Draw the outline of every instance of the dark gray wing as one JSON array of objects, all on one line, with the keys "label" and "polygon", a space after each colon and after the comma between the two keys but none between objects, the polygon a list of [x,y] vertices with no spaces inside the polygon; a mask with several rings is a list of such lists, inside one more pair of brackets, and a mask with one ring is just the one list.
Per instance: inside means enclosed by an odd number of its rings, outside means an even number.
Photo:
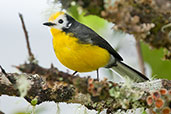
[{"label": "dark gray wing", "polygon": [[100,36],[94,31],[88,27],[72,19],[68,20],[72,23],[71,27],[66,29],[64,27],[63,30],[67,33],[73,33],[74,36],[78,38],[79,38],[79,42],[81,43],[85,43],[86,45],[86,43],[96,45],[105,49],[108,50],[109,53],[114,56],[117,60],[121,61],[123,60],[121,56],[115,51],[109,43]]}]

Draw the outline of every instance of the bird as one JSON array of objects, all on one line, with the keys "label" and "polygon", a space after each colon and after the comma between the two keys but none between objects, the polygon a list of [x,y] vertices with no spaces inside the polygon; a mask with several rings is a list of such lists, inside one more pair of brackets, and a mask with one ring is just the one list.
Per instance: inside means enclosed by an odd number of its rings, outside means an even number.
[{"label": "bird", "polygon": [[113,70],[123,77],[128,77],[135,82],[143,82],[149,80],[146,76],[141,73],[123,62],[123,58],[116,52],[108,42],[93,30],[87,26],[79,22],[67,13],[60,11],[58,11],[50,16],[47,22],[43,23],[43,25],[50,27],[50,29],[53,39],[53,46],[56,56],[61,63],[68,68],[76,72],[73,73],[74,76],[77,72],[83,73],[81,72],[86,72],[97,71],[97,80],[99,80],[99,74],[98,69],[102,67],[108,68]]}]

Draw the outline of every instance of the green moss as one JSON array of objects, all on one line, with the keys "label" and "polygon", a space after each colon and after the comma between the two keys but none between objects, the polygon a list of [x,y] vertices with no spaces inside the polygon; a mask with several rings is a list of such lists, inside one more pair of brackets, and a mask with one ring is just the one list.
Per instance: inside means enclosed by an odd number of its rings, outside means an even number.
[{"label": "green moss", "polygon": [[151,29],[151,31],[150,32],[155,35],[156,34],[161,30],[162,24],[162,17],[159,16],[157,17],[153,19],[152,18],[152,23],[156,24],[155,25],[155,27]]},{"label": "green moss", "polygon": [[112,87],[109,91],[110,96],[113,97],[115,96],[115,89],[113,88]]},{"label": "green moss", "polygon": [[57,78],[60,80],[58,81],[63,81],[63,78],[61,77]]},{"label": "green moss", "polygon": [[94,109],[97,105],[97,103],[95,103],[91,105],[93,106],[91,107],[94,107]]},{"label": "green moss", "polygon": [[114,87],[110,89],[109,90],[109,94],[111,97],[115,97],[116,98],[120,97],[120,92],[116,89],[118,88],[114,88]]},{"label": "green moss", "polygon": [[35,98],[31,101],[31,105],[34,106],[38,103],[38,99],[36,98]]}]

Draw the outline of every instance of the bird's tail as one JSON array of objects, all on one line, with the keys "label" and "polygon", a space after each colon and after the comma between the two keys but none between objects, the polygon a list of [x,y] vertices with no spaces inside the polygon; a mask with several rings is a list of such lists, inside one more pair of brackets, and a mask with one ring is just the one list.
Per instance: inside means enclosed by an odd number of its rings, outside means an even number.
[{"label": "bird's tail", "polygon": [[127,76],[132,80],[136,82],[141,82],[149,80],[147,77],[138,71],[134,69],[122,62],[117,61],[117,66],[113,66],[112,69],[122,76],[125,77]]}]

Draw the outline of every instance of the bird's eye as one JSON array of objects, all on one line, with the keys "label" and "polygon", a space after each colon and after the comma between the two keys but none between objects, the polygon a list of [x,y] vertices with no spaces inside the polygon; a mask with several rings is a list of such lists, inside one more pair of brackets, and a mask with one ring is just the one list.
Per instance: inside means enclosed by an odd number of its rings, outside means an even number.
[{"label": "bird's eye", "polygon": [[63,20],[61,19],[57,22],[61,24],[63,23]]}]

